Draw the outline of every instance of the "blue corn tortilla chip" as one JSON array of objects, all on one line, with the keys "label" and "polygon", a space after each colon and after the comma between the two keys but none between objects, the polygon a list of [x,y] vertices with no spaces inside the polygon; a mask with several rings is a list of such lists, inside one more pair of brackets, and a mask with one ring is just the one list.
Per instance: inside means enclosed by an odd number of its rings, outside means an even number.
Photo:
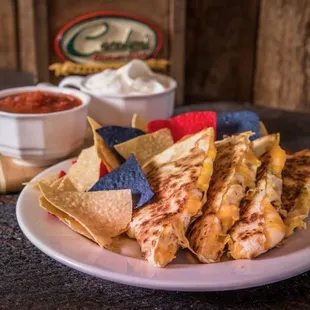
[{"label": "blue corn tortilla chip", "polygon": [[260,126],[260,120],[258,116],[255,112],[247,111],[239,111],[237,112],[227,112],[217,113],[217,131],[216,135],[218,140],[222,139],[224,135],[232,135],[251,130],[256,134],[249,139],[253,140],[261,137]]},{"label": "blue corn tortilla chip", "polygon": [[107,126],[97,129],[96,131],[103,139],[108,146],[121,163],[125,163],[125,159],[114,149],[114,145],[125,142],[132,139],[145,134],[146,133],[141,130],[136,128],[127,127],[115,126]]},{"label": "blue corn tortilla chip", "polygon": [[129,189],[132,191],[134,206],[134,208],[143,206],[147,202],[151,199],[154,195],[147,180],[142,171],[135,157],[131,155],[126,162],[119,167],[103,177],[88,191],[101,191],[108,190]]},{"label": "blue corn tortilla chip", "polygon": [[122,143],[137,137],[145,134],[146,133],[141,130],[136,128],[127,127],[113,126],[106,126],[96,130],[97,132],[111,149],[115,146],[114,145]]}]

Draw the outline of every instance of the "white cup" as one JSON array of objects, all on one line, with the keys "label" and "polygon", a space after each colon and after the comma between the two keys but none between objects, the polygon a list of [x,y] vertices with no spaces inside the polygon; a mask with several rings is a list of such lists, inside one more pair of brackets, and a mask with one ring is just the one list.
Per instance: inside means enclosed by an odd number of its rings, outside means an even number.
[{"label": "white cup", "polygon": [[27,92],[39,91],[48,92],[56,94],[66,94],[71,95],[81,100],[82,104],[79,106],[68,110],[50,113],[36,114],[25,114],[12,113],[0,111],[0,153],[6,156],[12,157],[20,161],[21,163],[36,166],[47,166],[67,157],[73,152],[77,150],[83,145],[87,126],[87,110],[90,100],[90,96],[79,91],[71,89],[65,89],[39,84],[41,85],[6,89],[0,91],[0,98]]},{"label": "white cup", "polygon": [[175,97],[175,90],[177,86],[176,81],[169,77],[164,76],[168,79],[168,87],[163,92],[151,94],[138,94],[132,95],[116,94],[114,95],[95,92],[85,86],[87,81],[92,75],[86,77],[74,76],[68,76],[61,81],[59,85],[61,87],[75,87],[91,96],[91,101],[89,107],[89,115],[101,124],[104,125],[108,125],[131,126],[132,115],[136,113],[147,121],[158,119],[166,119],[172,116],[173,112]]}]

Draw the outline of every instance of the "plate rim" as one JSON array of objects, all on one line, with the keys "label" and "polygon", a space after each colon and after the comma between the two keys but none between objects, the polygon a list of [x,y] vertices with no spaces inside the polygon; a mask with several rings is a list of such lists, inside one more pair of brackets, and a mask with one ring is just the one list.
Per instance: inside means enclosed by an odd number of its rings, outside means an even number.
[{"label": "plate rim", "polygon": [[[189,282],[186,284],[174,281],[161,280],[146,278],[141,278],[137,276],[129,275],[89,265],[75,259],[73,259],[58,251],[56,251],[41,241],[39,237],[31,233],[28,227],[24,224],[22,215],[23,201],[27,195],[27,190],[31,185],[26,185],[19,195],[16,205],[16,215],[18,224],[22,232],[31,243],[42,252],[48,256],[64,265],[83,273],[99,278],[117,283],[144,288],[161,290],[176,291],[227,291],[250,288],[257,287],[277,282],[296,276],[309,270],[310,268],[310,260],[296,266],[292,264],[292,268],[280,273],[276,276],[265,276],[264,280],[260,278],[254,279],[251,277],[246,281],[238,281],[234,284],[216,285],[212,286],[209,282],[196,284],[193,282]],[[63,161],[44,170],[30,181],[34,181],[46,175],[51,171],[57,170],[58,165],[61,169],[67,169],[72,161],[77,158],[74,157]],[[304,248],[297,252],[304,251],[310,253],[310,249]],[[137,260],[137,258],[129,257],[124,256],[128,259],[132,259]],[[203,267],[203,264],[198,264],[196,268]],[[296,251],[288,255],[296,255]],[[121,255],[119,254],[112,253],[116,255]]]}]

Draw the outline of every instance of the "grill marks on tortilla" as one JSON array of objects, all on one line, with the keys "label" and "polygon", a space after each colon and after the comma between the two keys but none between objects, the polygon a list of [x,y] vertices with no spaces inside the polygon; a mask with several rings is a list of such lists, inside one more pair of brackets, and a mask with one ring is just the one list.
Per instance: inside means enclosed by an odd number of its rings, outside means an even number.
[{"label": "grill marks on tortilla", "polygon": [[288,157],[283,173],[283,188],[282,199],[283,207],[286,212],[286,216],[284,217],[284,221],[286,228],[286,237],[290,236],[297,227],[306,228],[306,224],[304,220],[308,217],[310,205],[310,150],[303,150]]},{"label": "grill marks on tortilla", "polygon": [[[142,220],[139,226],[136,230],[136,234],[138,242],[144,244],[142,251],[145,256],[151,255],[149,254],[150,249],[154,244],[154,238],[158,237],[161,229],[166,227],[180,215],[184,212],[184,208],[187,202],[188,193],[193,186],[197,182],[202,166],[205,155],[200,152],[193,150],[189,151],[195,153],[187,157],[188,161],[187,165],[179,160],[172,163],[163,164],[158,167],[152,167],[150,174],[146,175],[155,194],[155,197],[152,202],[143,208],[136,209],[134,213],[135,221]],[[157,174],[160,170],[164,171],[168,170],[172,171],[170,175],[169,173],[163,175]],[[189,163],[196,163],[191,166]]]},{"label": "grill marks on tortilla", "polygon": [[257,174],[256,181],[257,183],[265,177],[266,177],[267,172],[268,168],[270,165],[271,161],[271,157],[269,153],[268,152],[266,153],[260,157],[261,165],[258,169]]},{"label": "grill marks on tortilla", "polygon": [[[150,184],[152,189],[156,194],[155,200],[159,201],[160,200],[165,199],[169,205],[169,200],[175,196],[178,196],[178,193],[184,189],[188,189],[192,184],[197,182],[200,172],[202,168],[204,157],[205,155],[195,149],[191,150],[192,154],[186,158],[186,162],[181,160],[178,160],[172,163],[167,163],[157,166],[156,167],[156,163],[150,163],[150,171],[147,175],[147,178]],[[159,171],[167,173],[164,174],[158,174]]]},{"label": "grill marks on tortilla", "polygon": [[307,150],[302,153],[298,153],[294,156],[290,156],[288,157],[282,174],[283,178],[283,190],[282,199],[283,207],[288,213],[294,205],[296,200],[299,196],[301,192],[305,185],[310,182],[310,151]]},{"label": "grill marks on tortilla", "polygon": [[263,139],[269,144],[264,148],[265,153],[261,152],[259,159],[262,165],[258,168],[257,175],[257,186],[255,190],[250,190],[247,195],[243,200],[240,206],[240,219],[230,231],[231,239],[229,243],[230,254],[236,259],[247,258],[253,258],[265,252],[280,242],[284,236],[284,225],[278,212],[282,208],[281,201],[282,182],[279,177],[281,164],[277,161],[275,166],[274,156],[280,152],[279,159],[284,151],[279,146],[279,137],[268,136],[270,139]]},{"label": "grill marks on tortilla", "polygon": [[[192,217],[200,210],[203,194],[197,187],[197,182],[201,174],[208,152],[211,143],[213,143],[213,133],[212,129],[207,129],[197,134],[189,137],[175,144],[170,148],[155,157],[143,167],[144,172],[155,195],[153,199],[144,207],[135,210],[132,222],[128,234],[136,238],[140,245],[144,257],[152,264],[158,267],[163,267],[173,259],[179,246],[187,246],[187,241],[185,237],[185,233]],[[188,209],[191,201],[194,213]]]},{"label": "grill marks on tortilla", "polygon": [[[242,134],[228,138],[216,143],[217,152],[217,156],[214,163],[214,170],[208,192],[208,200],[203,209],[203,215],[194,222],[190,229],[189,234],[190,245],[197,255],[200,261],[207,263],[216,262],[220,260],[226,244],[229,239],[227,232],[239,217],[239,205],[246,192],[247,186],[253,186],[255,180],[256,170],[259,163],[253,152],[249,139],[251,132],[247,132]],[[242,173],[246,166],[249,170],[249,177],[243,177]]]}]

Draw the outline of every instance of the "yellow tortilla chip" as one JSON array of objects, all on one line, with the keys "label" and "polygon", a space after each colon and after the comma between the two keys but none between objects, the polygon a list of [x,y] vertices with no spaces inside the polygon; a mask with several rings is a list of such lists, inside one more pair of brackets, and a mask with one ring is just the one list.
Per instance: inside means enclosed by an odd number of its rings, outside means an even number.
[{"label": "yellow tortilla chip", "polygon": [[120,165],[119,161],[102,138],[96,131],[98,129],[102,127],[102,126],[95,121],[95,120],[90,117],[88,117],[88,121],[92,129],[93,133],[95,147],[98,155],[106,167],[109,172],[119,167]]},{"label": "yellow tortilla chip", "polygon": [[82,150],[78,158],[76,163],[72,165],[68,172],[66,176],[71,182],[77,191],[84,192],[82,191],[87,191],[99,180],[100,174],[100,165],[101,161],[96,152],[95,146]]},{"label": "yellow tortilla chip", "polygon": [[[58,188],[58,187],[62,181],[63,177],[59,178],[57,178],[54,182],[50,184],[45,184],[48,185],[54,188]],[[38,184],[40,181],[40,179],[37,183],[37,186]]]},{"label": "yellow tortilla chip", "polygon": [[132,119],[132,123],[131,124],[133,128],[136,128],[141,130],[145,132],[147,132],[147,121],[142,118],[137,114],[134,114]]},{"label": "yellow tortilla chip", "polygon": [[80,193],[82,192],[69,192],[56,190],[40,181],[39,185],[41,192],[45,199],[57,209],[67,214],[82,226],[87,231],[94,241],[102,247],[106,247],[113,242],[112,237],[115,237],[126,231],[131,220],[132,216],[132,198],[130,190],[119,190],[103,191]]},{"label": "yellow tortilla chip", "polygon": [[[88,232],[82,225],[69,215],[54,206],[47,200],[46,200],[44,196],[40,196],[39,199],[39,203],[41,207],[51,214],[55,216],[67,225],[73,230],[83,235],[89,239],[94,241],[92,237]],[[53,182],[50,186],[52,188],[59,191],[76,191],[76,189],[70,180],[67,176],[63,176],[65,177],[59,178]]]},{"label": "yellow tortilla chip", "polygon": [[154,156],[164,151],[169,147],[173,145],[173,138],[169,129],[163,128],[151,134],[142,135],[135,138],[119,144],[115,145],[114,147],[120,155],[126,159],[128,159],[131,154],[135,156],[141,167],[149,160]]},{"label": "yellow tortilla chip", "polygon": [[41,178],[37,181],[26,182],[21,185],[30,185],[34,187],[37,187],[39,182],[43,182],[48,185],[50,185],[54,182],[59,179],[59,173],[57,173],[55,174],[46,176]]},{"label": "yellow tortilla chip", "polygon": [[46,200],[44,196],[40,196],[42,197],[39,197],[39,203],[41,207],[51,214],[55,216],[63,222],[73,230],[83,235],[89,239],[94,241],[92,237],[88,232],[82,225],[69,215],[54,206],[47,200]]},{"label": "yellow tortilla chip", "polygon": [[62,191],[77,191],[76,187],[73,184],[70,179],[67,175],[66,175],[61,178],[57,180],[52,184],[51,185],[52,188]]}]

